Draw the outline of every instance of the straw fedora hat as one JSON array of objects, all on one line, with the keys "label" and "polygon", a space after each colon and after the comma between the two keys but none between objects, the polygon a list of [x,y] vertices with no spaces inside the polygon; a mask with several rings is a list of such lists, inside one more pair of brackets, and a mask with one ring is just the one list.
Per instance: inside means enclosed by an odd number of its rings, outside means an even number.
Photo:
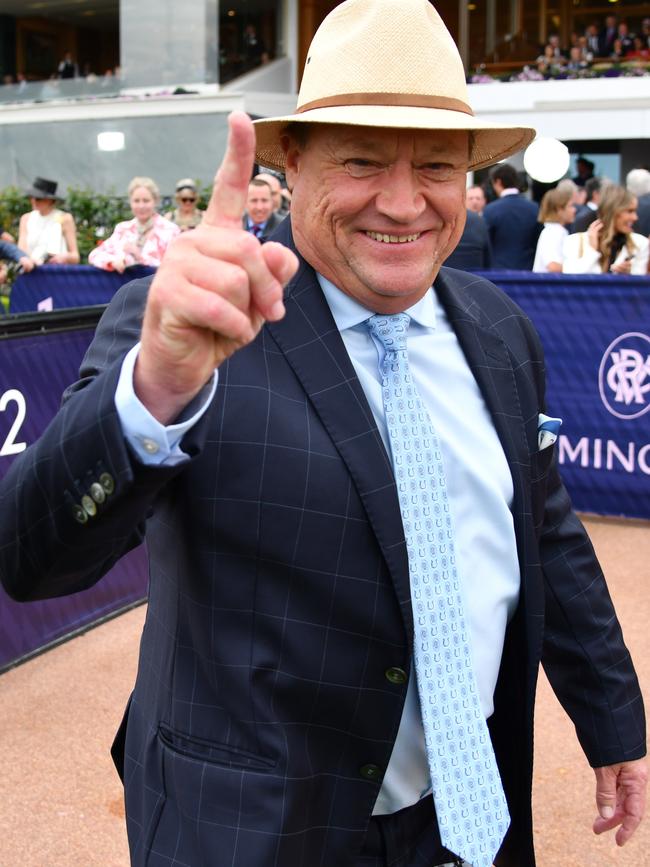
[{"label": "straw fedora hat", "polygon": [[291,123],[339,124],[419,130],[467,130],[471,132],[469,170],[491,165],[527,146],[535,136],[534,129],[493,124],[476,119],[468,102],[465,74],[457,47],[437,12],[428,0],[347,0],[334,9],[324,20],[313,38],[306,61],[295,114],[255,121],[258,163],[282,171],[286,163],[280,141],[284,128]]}]

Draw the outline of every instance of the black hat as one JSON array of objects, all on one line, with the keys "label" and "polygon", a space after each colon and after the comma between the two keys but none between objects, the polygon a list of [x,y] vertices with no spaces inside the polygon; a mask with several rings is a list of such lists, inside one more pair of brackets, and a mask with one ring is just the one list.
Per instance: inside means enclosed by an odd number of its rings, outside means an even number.
[{"label": "black hat", "polygon": [[27,196],[39,199],[51,199],[56,200],[61,198],[57,194],[57,183],[58,182],[38,177],[36,177],[31,187],[26,192]]}]

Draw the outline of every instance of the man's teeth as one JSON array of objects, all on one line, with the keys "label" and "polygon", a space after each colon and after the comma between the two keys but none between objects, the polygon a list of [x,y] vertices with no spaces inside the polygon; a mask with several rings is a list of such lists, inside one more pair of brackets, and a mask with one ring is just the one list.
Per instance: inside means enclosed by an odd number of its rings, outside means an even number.
[{"label": "man's teeth", "polygon": [[416,241],[420,236],[421,233],[410,234],[401,236],[395,235],[384,234],[372,231],[367,231],[366,235],[373,240],[385,243],[400,244]]}]

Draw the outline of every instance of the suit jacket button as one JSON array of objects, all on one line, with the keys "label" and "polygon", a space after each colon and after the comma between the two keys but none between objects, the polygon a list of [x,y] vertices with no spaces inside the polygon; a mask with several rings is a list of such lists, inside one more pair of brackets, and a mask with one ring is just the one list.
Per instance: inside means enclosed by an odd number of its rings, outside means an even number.
[{"label": "suit jacket button", "polygon": [[115,489],[115,485],[113,477],[109,473],[105,472],[99,476],[99,482],[107,495],[111,495]]},{"label": "suit jacket button", "polygon": [[382,771],[378,765],[370,763],[362,766],[359,771],[362,778],[372,782],[379,782],[382,777]]},{"label": "suit jacket button", "polygon": [[93,499],[88,495],[84,495],[81,499],[81,504],[84,510],[89,517],[94,517],[97,512],[97,508],[95,503]]},{"label": "suit jacket button", "polygon": [[396,667],[390,667],[385,672],[386,679],[391,683],[397,685],[401,685],[407,683],[408,679],[408,675],[402,668]]},{"label": "suit jacket button", "polygon": [[98,504],[102,504],[106,498],[106,494],[104,489],[100,483],[96,482],[90,485],[89,492],[93,500]]},{"label": "suit jacket button", "polygon": [[88,521],[88,516],[85,510],[78,504],[74,504],[72,507],[72,512],[73,516],[77,522],[83,525]]}]

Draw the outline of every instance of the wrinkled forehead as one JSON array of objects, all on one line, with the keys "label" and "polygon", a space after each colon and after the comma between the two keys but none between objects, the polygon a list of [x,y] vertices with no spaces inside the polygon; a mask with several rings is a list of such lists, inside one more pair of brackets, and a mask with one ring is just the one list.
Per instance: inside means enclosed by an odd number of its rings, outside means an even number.
[{"label": "wrinkled forehead", "polygon": [[309,124],[309,130],[300,131],[303,144],[326,150],[334,154],[340,154],[352,150],[388,157],[401,153],[412,153],[417,159],[428,158],[439,158],[447,156],[461,159],[469,156],[470,148],[470,133],[465,130],[449,130],[439,129],[431,130],[324,124]]}]

